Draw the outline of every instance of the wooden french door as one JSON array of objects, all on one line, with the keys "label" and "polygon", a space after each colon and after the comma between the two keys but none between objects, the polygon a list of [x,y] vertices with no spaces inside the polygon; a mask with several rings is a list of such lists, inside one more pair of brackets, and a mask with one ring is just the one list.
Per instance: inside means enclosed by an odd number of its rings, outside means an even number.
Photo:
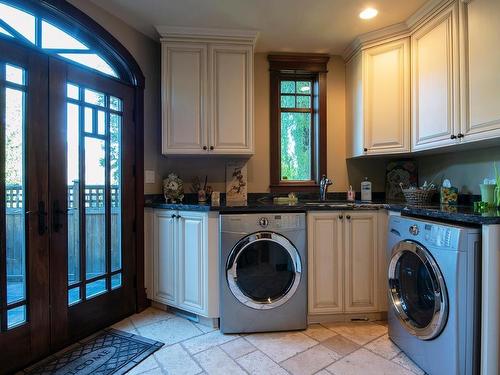
[{"label": "wooden french door", "polygon": [[46,91],[48,86],[48,57],[0,39],[0,167],[1,172],[0,195],[0,340],[0,373],[7,373],[31,361],[48,353],[50,340],[49,299],[49,235],[47,226],[48,182],[48,140],[47,133],[48,111],[48,97],[39,93]]},{"label": "wooden french door", "polygon": [[50,269],[51,301],[51,342],[54,347],[60,347],[133,313],[135,306],[134,275],[135,254],[134,239],[135,197],[134,157],[133,89],[126,85],[56,59],[51,58],[49,64],[50,89],[49,100],[49,166],[51,245]]},{"label": "wooden french door", "polygon": [[2,173],[0,188],[0,225],[2,229],[0,239],[0,375],[16,370],[130,314],[135,310],[135,188],[134,163],[135,155],[133,114],[134,102],[133,87],[24,47],[0,40],[0,169]]}]

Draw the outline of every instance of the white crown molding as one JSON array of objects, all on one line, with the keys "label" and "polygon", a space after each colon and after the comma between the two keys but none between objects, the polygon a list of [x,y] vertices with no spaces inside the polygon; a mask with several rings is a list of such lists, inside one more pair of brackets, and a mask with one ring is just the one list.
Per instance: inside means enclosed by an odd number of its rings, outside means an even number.
[{"label": "white crown molding", "polygon": [[161,36],[160,41],[187,40],[197,40],[201,41],[205,40],[218,41],[230,41],[250,44],[255,45],[260,32],[253,30],[232,29],[210,28],[180,27],[178,26],[166,26],[160,25],[155,27],[157,31]]},{"label": "white crown molding", "polygon": [[[409,36],[415,28],[416,28],[429,17],[436,13],[442,8],[455,1],[456,0],[429,0],[405,21],[380,29],[360,35],[353,40],[344,51],[342,56],[346,62],[361,49],[387,40]],[[460,0],[463,2],[469,2],[473,0]]]}]

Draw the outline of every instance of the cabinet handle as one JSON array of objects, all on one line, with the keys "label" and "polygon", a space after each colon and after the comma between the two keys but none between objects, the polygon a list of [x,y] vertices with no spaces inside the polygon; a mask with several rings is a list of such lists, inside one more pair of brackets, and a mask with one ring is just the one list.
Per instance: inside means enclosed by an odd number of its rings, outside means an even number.
[{"label": "cabinet handle", "polygon": [[203,150],[207,150],[207,146],[203,146]]},{"label": "cabinet handle", "polygon": [[339,215],[338,217],[341,221],[343,219],[343,215]]},{"label": "cabinet handle", "polygon": [[176,218],[176,216],[177,215],[173,214],[171,216],[172,219]]},{"label": "cabinet handle", "polygon": [[346,219],[349,220],[351,219],[351,216],[350,215],[346,215]]},{"label": "cabinet handle", "polygon": [[459,138],[463,138],[464,136],[464,134],[460,133],[456,136]]},{"label": "cabinet handle", "polygon": [[210,150],[214,150],[214,146],[210,146]]},{"label": "cabinet handle", "polygon": [[452,138],[452,140],[457,138],[457,135],[456,137],[453,133],[450,137],[451,140]]},{"label": "cabinet handle", "polygon": [[176,218],[178,219],[183,218],[179,215],[177,215]]}]

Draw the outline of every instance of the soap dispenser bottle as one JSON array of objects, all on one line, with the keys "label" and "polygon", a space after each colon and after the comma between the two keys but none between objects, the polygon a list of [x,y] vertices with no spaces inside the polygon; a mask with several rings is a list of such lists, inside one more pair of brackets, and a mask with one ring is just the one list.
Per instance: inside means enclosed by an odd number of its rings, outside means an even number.
[{"label": "soap dispenser bottle", "polygon": [[363,181],[361,183],[361,201],[364,202],[371,202],[372,200],[372,184],[368,179],[366,176]]}]

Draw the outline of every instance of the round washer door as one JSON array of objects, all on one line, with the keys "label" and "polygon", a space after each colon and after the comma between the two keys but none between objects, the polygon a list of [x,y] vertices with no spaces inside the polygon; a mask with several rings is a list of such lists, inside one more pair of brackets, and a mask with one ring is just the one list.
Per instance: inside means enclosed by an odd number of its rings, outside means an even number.
[{"label": "round washer door", "polygon": [[430,253],[419,244],[411,241],[401,241],[392,249],[392,256],[389,266],[389,297],[396,315],[408,332],[422,340],[430,340],[438,336],[446,324],[449,306],[446,286],[441,271]]},{"label": "round washer door", "polygon": [[301,280],[302,268],[300,256],[294,245],[285,237],[277,233],[265,231],[252,234],[243,238],[234,246],[229,255],[226,265],[226,276],[229,288],[234,296],[243,304],[255,309],[271,309],[283,305],[293,296],[297,289]]}]

